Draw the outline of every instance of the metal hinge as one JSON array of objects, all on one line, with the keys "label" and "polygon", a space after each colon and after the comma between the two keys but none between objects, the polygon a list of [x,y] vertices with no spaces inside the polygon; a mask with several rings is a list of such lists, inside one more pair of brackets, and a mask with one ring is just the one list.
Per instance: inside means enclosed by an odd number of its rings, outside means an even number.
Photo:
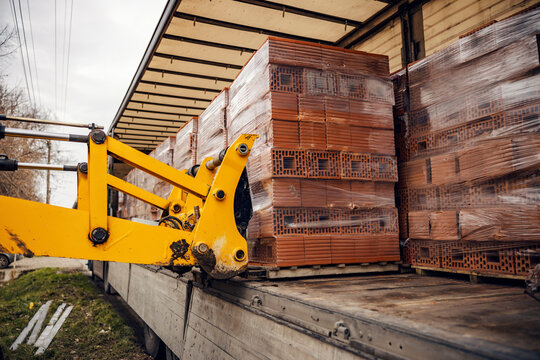
[{"label": "metal hinge", "polygon": [[346,341],[350,338],[350,331],[348,327],[340,320],[341,321],[336,322],[335,325],[333,332],[334,337],[339,338]]}]

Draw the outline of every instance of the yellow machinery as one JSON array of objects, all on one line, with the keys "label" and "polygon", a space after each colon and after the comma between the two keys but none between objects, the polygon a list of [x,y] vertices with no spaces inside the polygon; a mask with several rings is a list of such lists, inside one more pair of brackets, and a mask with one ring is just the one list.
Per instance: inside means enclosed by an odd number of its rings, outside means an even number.
[{"label": "yellow machinery", "polygon": [[[88,143],[88,162],[73,166],[20,163],[4,156],[0,159],[0,170],[11,171],[23,168],[77,171],[78,181],[77,209],[70,209],[0,195],[0,252],[42,256],[50,256],[171,266],[189,266],[198,265],[214,278],[229,278],[245,270],[248,262],[247,244],[245,238],[245,229],[251,215],[251,201],[245,168],[247,160],[257,135],[242,135],[216,158],[205,158],[200,166],[181,171],[167,165],[108,136],[92,124],[90,135],[59,134],[8,128],[0,124],[0,139],[6,136],[27,137]],[[161,227],[108,216],[107,191],[108,186],[164,210]],[[107,173],[108,155],[173,185],[173,189],[168,199],[164,199]],[[28,121],[32,120],[0,115],[0,119]]]}]

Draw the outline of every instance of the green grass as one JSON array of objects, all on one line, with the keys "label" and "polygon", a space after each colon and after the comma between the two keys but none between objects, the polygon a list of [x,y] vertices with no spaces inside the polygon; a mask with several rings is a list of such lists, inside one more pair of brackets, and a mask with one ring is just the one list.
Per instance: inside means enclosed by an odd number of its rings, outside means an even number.
[{"label": "green grass", "polygon": [[[88,277],[80,273],[65,273],[56,269],[46,268],[30,272],[9,283],[0,283],[0,346],[5,359],[129,359],[150,359],[137,343],[132,329],[126,325],[110,304],[104,300],[102,295]],[[37,349],[24,343],[15,351],[10,351],[9,347],[39,308],[48,300],[53,300],[44,327],[58,306],[64,302],[75,307],[45,353],[37,358],[33,355]],[[28,309],[31,302],[35,303],[33,309]]]}]

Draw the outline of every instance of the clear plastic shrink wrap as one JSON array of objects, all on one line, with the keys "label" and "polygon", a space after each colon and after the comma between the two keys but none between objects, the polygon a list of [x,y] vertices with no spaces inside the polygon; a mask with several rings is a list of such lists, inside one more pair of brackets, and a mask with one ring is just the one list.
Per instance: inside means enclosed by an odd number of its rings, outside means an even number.
[{"label": "clear plastic shrink wrap", "polygon": [[252,195],[254,214],[247,231],[251,264],[282,266],[316,265],[399,260],[397,216],[394,199],[394,184],[397,180],[392,110],[393,100],[392,84],[388,79],[388,57],[294,41],[270,38],[249,61],[230,87],[227,111],[227,130],[230,144],[242,133],[256,133],[260,135],[249,158],[247,167]]},{"label": "clear plastic shrink wrap", "polygon": [[198,141],[197,142],[198,129],[198,118],[194,117],[180,129],[176,136],[176,141],[173,153],[173,166],[177,169],[181,170],[188,169],[197,163],[197,147]]},{"label": "clear plastic shrink wrap", "polygon": [[226,125],[226,111],[228,103],[228,88],[226,88],[217,96],[216,96],[210,104],[198,118],[197,147],[197,161],[202,162],[204,158],[211,156],[211,157],[215,157],[220,151],[228,146],[227,130]]},{"label": "clear plastic shrink wrap", "polygon": [[[118,210],[119,217],[128,218],[139,218],[149,220],[158,220],[161,216],[162,210],[141,201],[123,193],[119,193],[119,206]],[[125,181],[159,196],[166,199],[170,194],[173,186],[152,176],[138,169],[132,169],[126,176]],[[173,150],[175,146],[176,137],[168,137],[148,155],[168,165],[173,166]]]},{"label": "clear plastic shrink wrap", "polygon": [[397,156],[400,164],[397,197],[401,239],[407,239],[405,256],[413,265],[524,276],[529,267],[540,260],[540,64],[539,57],[540,7],[496,23],[465,36],[447,48],[413,64],[392,76],[396,100],[395,114]]}]

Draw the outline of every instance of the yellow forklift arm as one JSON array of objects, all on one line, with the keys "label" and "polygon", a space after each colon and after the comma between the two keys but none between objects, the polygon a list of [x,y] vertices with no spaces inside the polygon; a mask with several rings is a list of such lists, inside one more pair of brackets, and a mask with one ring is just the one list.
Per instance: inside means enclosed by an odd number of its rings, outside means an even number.
[{"label": "yellow forklift arm", "polygon": [[[241,232],[247,226],[247,222],[239,226],[235,210],[235,195],[238,183],[245,180],[245,166],[257,135],[242,135],[216,158],[207,158],[197,167],[187,170],[178,170],[108,136],[102,130],[93,130],[88,136],[38,132],[21,129],[11,129],[0,125],[0,139],[6,136],[30,137],[57,140],[84,142],[88,144],[88,163],[81,163],[76,166],[57,166],[21,163],[6,157],[0,159],[0,170],[15,170],[19,168],[77,170],[78,180],[77,209],[72,209],[4,196],[0,196],[0,251],[29,256],[50,256],[170,266],[189,266],[198,265],[214,278],[229,278],[245,270],[248,262],[247,242]],[[165,216],[160,226],[151,225],[118,218],[107,215],[107,187],[121,191],[164,210]],[[173,185],[173,190],[168,199],[164,199],[107,173],[107,159],[108,155]],[[251,216],[251,202],[240,212]]]}]

